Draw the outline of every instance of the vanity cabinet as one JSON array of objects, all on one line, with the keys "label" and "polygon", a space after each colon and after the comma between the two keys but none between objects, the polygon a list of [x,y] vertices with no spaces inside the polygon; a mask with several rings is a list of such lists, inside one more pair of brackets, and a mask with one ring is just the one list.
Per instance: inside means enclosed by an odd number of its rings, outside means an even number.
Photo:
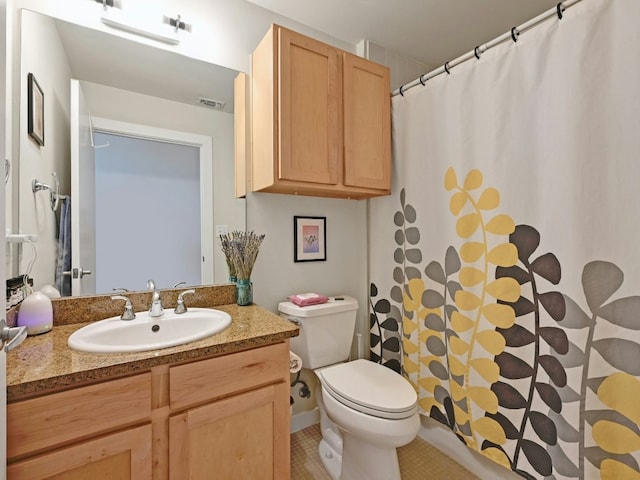
[{"label": "vanity cabinet", "polygon": [[[151,378],[148,373],[57,393],[9,404],[7,408],[7,454],[9,461],[6,477],[11,480],[50,478],[76,479],[97,478],[148,479],[151,475]],[[121,476],[110,477],[104,476],[113,471],[122,472]]]},{"label": "vanity cabinet", "polygon": [[65,479],[127,479],[138,480],[228,479],[247,478],[278,479],[289,478],[290,461],[289,420],[289,347],[286,341],[254,349],[177,365],[160,365],[140,374],[11,403],[7,407],[8,480]]},{"label": "vanity cabinet", "polygon": [[389,194],[391,186],[390,82],[388,68],[274,24],[252,54],[251,89],[251,124],[252,128],[251,187],[252,191],[361,199]]}]

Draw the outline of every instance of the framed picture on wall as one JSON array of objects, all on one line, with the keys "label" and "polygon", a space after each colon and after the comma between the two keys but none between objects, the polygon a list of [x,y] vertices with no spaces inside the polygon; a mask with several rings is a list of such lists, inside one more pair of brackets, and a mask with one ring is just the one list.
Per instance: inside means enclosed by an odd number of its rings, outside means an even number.
[{"label": "framed picture on wall", "polygon": [[44,95],[42,90],[32,73],[28,73],[28,135],[35,140],[40,146],[44,146]]},{"label": "framed picture on wall", "polygon": [[294,216],[294,262],[319,261],[326,261],[326,217],[318,217]]}]

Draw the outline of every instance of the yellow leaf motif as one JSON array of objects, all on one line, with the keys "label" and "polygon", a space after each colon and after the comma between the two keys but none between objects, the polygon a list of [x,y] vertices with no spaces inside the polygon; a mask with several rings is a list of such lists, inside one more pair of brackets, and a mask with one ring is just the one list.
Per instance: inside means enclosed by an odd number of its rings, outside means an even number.
[{"label": "yellow leaf motif", "polygon": [[498,399],[496,395],[493,391],[488,388],[484,387],[469,387],[467,390],[468,397],[472,399],[480,408],[489,413],[496,413],[498,409]]},{"label": "yellow leaf motif", "polygon": [[407,287],[408,293],[406,290],[404,293],[404,308],[409,311],[416,311],[421,308],[422,304],[422,295],[425,289],[424,282],[421,278],[414,278],[409,281]]},{"label": "yellow leaf motif", "polygon": [[510,243],[504,243],[494,248],[488,253],[487,257],[490,262],[498,266],[507,267],[515,265],[517,261],[518,255],[517,249],[515,245]]},{"label": "yellow leaf motif", "polygon": [[594,425],[592,431],[593,438],[600,447],[607,452],[615,454],[628,454],[640,450],[640,437],[633,431],[627,427],[611,421],[605,420],[599,420]]},{"label": "yellow leaf motif", "polygon": [[624,415],[636,424],[640,424],[640,404],[638,400],[640,397],[640,381],[636,378],[626,373],[619,372],[611,375],[604,380],[600,385],[597,392],[598,397],[602,403]]},{"label": "yellow leaf motif", "polygon": [[612,459],[604,459],[600,465],[600,476],[601,480],[640,480],[640,472],[627,465]]},{"label": "yellow leaf motif", "polygon": [[467,192],[458,192],[451,196],[449,207],[451,212],[454,216],[458,216],[458,215],[464,207],[469,198]]},{"label": "yellow leaf motif", "polygon": [[457,402],[465,398],[466,398],[466,393],[464,389],[459,385],[455,382],[450,382],[450,390],[451,396],[455,403],[456,402]]},{"label": "yellow leaf motif", "polygon": [[441,365],[443,364],[441,358],[437,356],[433,355],[426,355],[428,356],[423,356],[419,357],[419,362],[425,366],[428,368],[431,362],[435,362]]},{"label": "yellow leaf motif", "polygon": [[448,192],[449,191],[457,187],[458,185],[457,177],[455,171],[451,166],[447,171],[445,175],[445,188]]},{"label": "yellow leaf motif", "polygon": [[423,377],[418,380],[418,385],[430,393],[434,392],[436,387],[442,384],[441,383],[441,382],[438,378],[434,377]]},{"label": "yellow leaf motif", "polygon": [[404,338],[403,341],[403,348],[405,353],[409,355],[411,355],[415,354],[419,352],[419,346],[413,343],[413,342],[406,338]]},{"label": "yellow leaf motif", "polygon": [[454,356],[450,355],[448,360],[449,360],[450,373],[454,375],[459,376],[466,374],[467,370],[466,365],[461,362]]},{"label": "yellow leaf motif", "polygon": [[451,336],[449,341],[451,350],[454,354],[459,355],[466,354],[469,348],[469,344],[465,341],[455,336]]},{"label": "yellow leaf motif", "polygon": [[515,322],[515,312],[511,306],[500,304],[487,304],[482,309],[482,313],[487,320],[495,326],[503,329],[510,328]]},{"label": "yellow leaf motif", "polygon": [[506,434],[498,422],[488,417],[481,417],[473,423],[473,430],[481,436],[493,443],[499,445],[504,445],[506,442]]},{"label": "yellow leaf motif", "polygon": [[488,187],[490,188],[485,189],[477,203],[477,207],[482,210],[490,210],[494,209],[498,207],[500,202],[500,196],[499,191],[492,187]]},{"label": "yellow leaf motif", "polygon": [[477,285],[483,282],[486,278],[485,272],[481,270],[471,267],[465,267],[460,270],[459,274],[459,278],[461,285],[468,287]]},{"label": "yellow leaf motif", "polygon": [[413,361],[408,356],[404,356],[403,358],[402,365],[407,374],[413,374],[418,372],[419,370],[419,365]]},{"label": "yellow leaf motif", "polygon": [[511,463],[507,455],[503,451],[499,449],[494,447],[490,447],[481,451],[482,454],[496,463],[510,470],[512,469]]},{"label": "yellow leaf motif", "polygon": [[458,311],[453,311],[451,318],[451,326],[454,331],[461,333],[469,330],[475,326],[475,322],[468,317]]},{"label": "yellow leaf motif", "polygon": [[434,407],[441,409],[441,405],[433,398],[431,397],[427,397],[419,400],[418,403],[420,407],[423,411],[430,412],[431,408]]},{"label": "yellow leaf motif", "polygon": [[403,332],[407,335],[411,335],[415,330],[419,328],[419,324],[415,322],[405,316],[404,318],[403,316]]},{"label": "yellow leaf motif", "polygon": [[460,408],[458,404],[454,404],[454,414],[456,421],[459,425],[462,425],[468,422],[470,418],[469,414]]},{"label": "yellow leaf motif", "polygon": [[430,337],[434,336],[438,338],[441,338],[439,334],[440,333],[433,330],[428,330],[424,329],[426,330],[421,330],[418,335],[418,341],[420,344],[424,344]]},{"label": "yellow leaf motif", "polygon": [[484,330],[486,331],[479,332],[476,337],[479,344],[490,354],[495,356],[500,354],[504,351],[506,346],[506,342],[504,336],[494,330]]},{"label": "yellow leaf motif", "polygon": [[470,361],[470,366],[487,382],[492,384],[499,380],[500,370],[498,365],[492,359],[486,358],[477,358]]},{"label": "yellow leaf motif", "polygon": [[467,238],[471,236],[478,228],[480,224],[481,220],[481,216],[477,213],[472,213],[459,218],[456,224],[456,231],[458,235],[462,238]]},{"label": "yellow leaf motif", "polygon": [[461,246],[460,251],[460,256],[463,261],[467,263],[473,263],[480,259],[482,255],[486,254],[486,244],[479,242],[467,242]]},{"label": "yellow leaf motif", "polygon": [[498,235],[508,235],[514,232],[515,228],[515,223],[510,216],[505,214],[504,214],[494,216],[486,225],[486,230],[491,233]]},{"label": "yellow leaf motif", "polygon": [[482,185],[483,181],[483,176],[480,170],[475,169],[470,171],[465,179],[464,184],[464,190],[473,190],[478,188]]},{"label": "yellow leaf motif", "polygon": [[515,279],[507,277],[503,277],[492,282],[487,285],[487,292],[495,298],[501,300],[508,302],[515,302],[520,298],[521,292],[521,286]]},{"label": "yellow leaf motif", "polygon": [[458,290],[455,295],[455,303],[460,309],[468,311],[477,309],[481,303],[481,299],[476,295],[470,292],[462,290]]}]

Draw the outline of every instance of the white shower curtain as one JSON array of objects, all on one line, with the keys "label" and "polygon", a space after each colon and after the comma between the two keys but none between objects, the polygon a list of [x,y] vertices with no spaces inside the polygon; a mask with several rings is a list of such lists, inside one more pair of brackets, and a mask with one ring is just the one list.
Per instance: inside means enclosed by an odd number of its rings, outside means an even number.
[{"label": "white shower curtain", "polygon": [[584,0],[557,16],[521,34],[517,41],[503,43],[470,60],[393,98],[394,186],[392,196],[370,201],[371,270],[371,358],[405,374],[417,390],[422,413],[448,425],[463,443],[526,478],[640,479],[640,200],[640,0]]}]

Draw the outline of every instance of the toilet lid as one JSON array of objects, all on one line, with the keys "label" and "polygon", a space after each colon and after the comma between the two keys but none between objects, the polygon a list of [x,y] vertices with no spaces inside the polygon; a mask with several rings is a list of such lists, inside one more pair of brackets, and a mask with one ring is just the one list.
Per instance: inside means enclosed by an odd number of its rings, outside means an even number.
[{"label": "toilet lid", "polygon": [[400,375],[385,366],[363,359],[335,365],[321,369],[316,372],[327,392],[338,401],[352,408],[364,413],[384,418],[396,419],[409,417],[417,411],[417,394],[409,382]]}]

